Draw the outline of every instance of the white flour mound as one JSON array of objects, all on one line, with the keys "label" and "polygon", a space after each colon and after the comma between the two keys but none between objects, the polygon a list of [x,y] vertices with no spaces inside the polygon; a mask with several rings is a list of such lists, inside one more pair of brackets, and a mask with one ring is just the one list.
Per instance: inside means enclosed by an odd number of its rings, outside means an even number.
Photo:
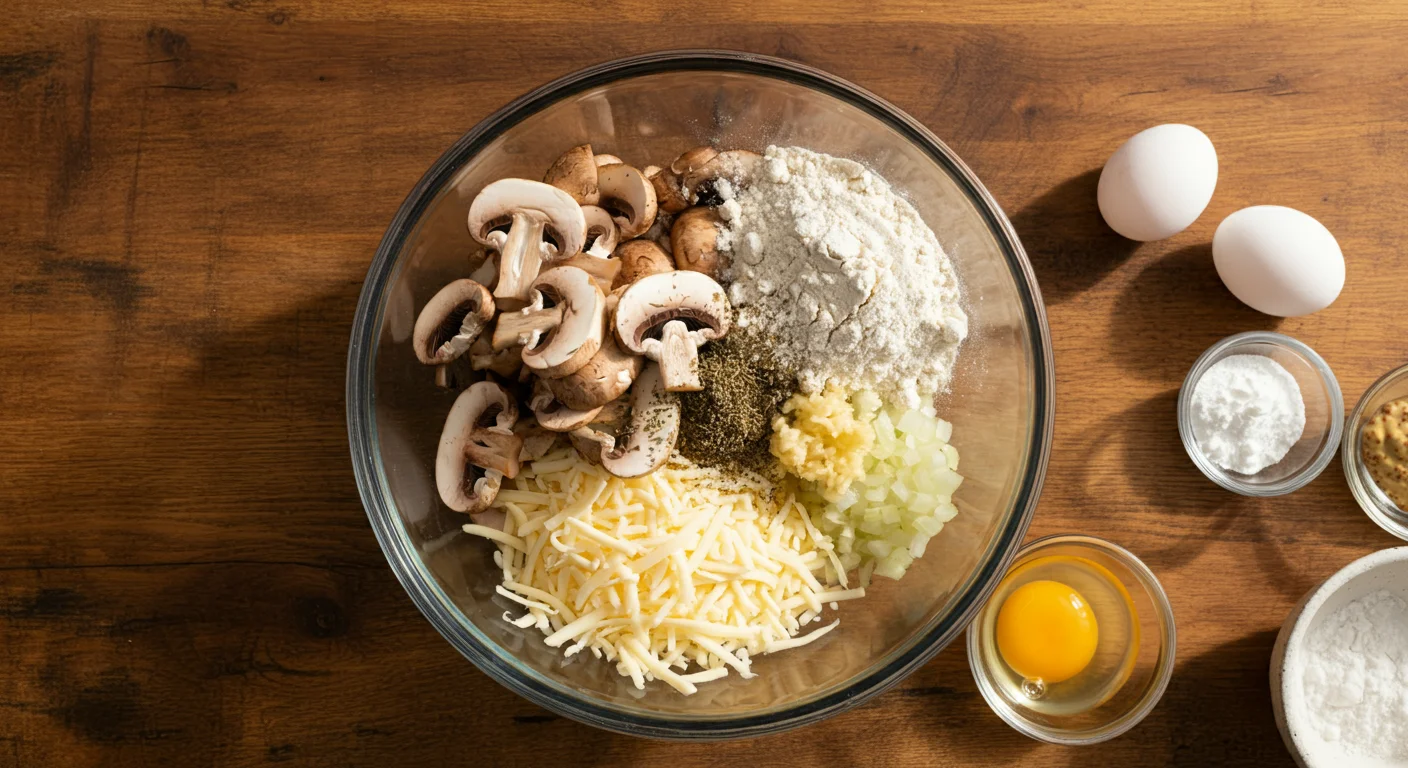
[{"label": "white flour mound", "polygon": [[799,148],[769,146],[750,183],[740,189],[721,182],[723,224],[718,246],[732,255],[731,301],[739,310],[739,326],[759,329],[776,338],[778,362],[796,371],[803,391],[817,391],[830,379],[848,390],[872,389],[887,400],[915,408],[948,386],[959,346],[968,333],[968,319],[960,304],[960,289],[948,257],[917,211],[881,178],[856,162]]}]

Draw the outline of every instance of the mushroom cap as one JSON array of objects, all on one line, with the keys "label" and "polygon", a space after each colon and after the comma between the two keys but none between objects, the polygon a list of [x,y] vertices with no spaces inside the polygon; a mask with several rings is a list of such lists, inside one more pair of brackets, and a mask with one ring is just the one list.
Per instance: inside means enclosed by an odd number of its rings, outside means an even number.
[{"label": "mushroom cap", "polygon": [[549,393],[566,407],[578,410],[588,410],[601,407],[615,400],[627,391],[639,374],[644,363],[643,357],[628,353],[619,346],[613,335],[608,334],[603,338],[601,347],[585,366],[568,376],[541,381]]},{"label": "mushroom cap", "polygon": [[[500,477],[515,477],[518,472],[522,438],[511,433],[517,418],[517,406],[512,396],[498,383],[481,381],[466,389],[457,397],[443,427],[436,458],[436,483],[441,499],[452,509],[463,512],[476,512],[487,508],[496,495]],[[483,472],[474,472],[476,466]]]},{"label": "mushroom cap", "polygon": [[662,210],[669,213],[677,213],[689,207],[688,193],[684,186],[680,175],[668,168],[655,168],[655,173],[650,173],[647,169],[646,176],[651,182],[656,194],[658,207]]},{"label": "mushroom cap", "polygon": [[641,278],[649,275],[672,271],[675,267],[674,259],[655,241],[641,239],[627,241],[616,248],[616,258],[620,261],[621,267],[612,284],[613,289],[636,282]]},{"label": "mushroom cap", "polygon": [[609,211],[595,205],[583,205],[581,208],[586,224],[585,242],[591,245],[585,252],[593,256],[604,258],[611,256],[620,241],[618,228]]},{"label": "mushroom cap", "polygon": [[599,167],[607,165],[619,164],[624,163],[622,159],[615,155],[602,153],[603,154],[596,154],[594,159],[597,166]]},{"label": "mushroom cap", "polygon": [[580,205],[567,192],[545,183],[523,179],[505,178],[487,185],[474,199],[468,212],[468,226],[471,236],[477,241],[497,250],[502,248],[507,237],[494,229],[513,220],[514,216],[523,216],[540,224],[555,241],[555,245],[541,244],[541,255],[564,260],[580,251],[584,243],[586,226]]},{"label": "mushroom cap", "polygon": [[540,379],[535,382],[529,404],[539,426],[546,430],[559,433],[570,432],[590,424],[598,415],[602,408],[578,409],[569,408],[560,401],[546,388],[544,380]]},{"label": "mushroom cap", "polygon": [[430,365],[442,365],[456,359],[466,352],[492,319],[495,312],[495,303],[488,289],[473,280],[461,279],[451,282],[438,291],[427,303],[417,318],[412,335],[414,351],[420,362]]},{"label": "mushroom cap", "polygon": [[713,209],[701,206],[685,210],[676,219],[670,232],[675,266],[679,269],[704,273],[718,281],[729,264],[728,258],[717,250],[718,229],[719,217]]},{"label": "mushroom cap", "polygon": [[545,271],[532,286],[544,298],[564,307],[561,323],[546,334],[536,346],[523,348],[522,358],[525,365],[542,377],[553,378],[569,375],[584,366],[600,348],[605,318],[605,297],[590,274],[576,267],[564,266]]},{"label": "mushroom cap", "polygon": [[707,275],[699,272],[677,270],[643,277],[629,286],[620,298],[615,311],[614,329],[619,341],[626,350],[658,359],[661,348],[660,339],[650,336],[667,322],[678,319],[695,322],[699,327],[687,333],[696,348],[708,341],[726,336],[731,326],[731,307],[721,286]]},{"label": "mushroom cap", "polygon": [[718,178],[726,178],[739,183],[746,183],[752,176],[762,156],[749,150],[727,150],[718,153],[706,162],[686,171],[681,171],[681,181],[691,199],[697,199],[701,192],[701,186]]},{"label": "mushroom cap", "polygon": [[549,167],[542,181],[566,192],[580,205],[594,205],[598,199],[597,176],[597,167],[590,143],[568,149]]},{"label": "mushroom cap", "polygon": [[657,201],[653,183],[634,167],[622,163],[598,167],[599,205],[613,212],[613,218],[619,230],[621,239],[634,238],[649,229],[657,214]]},{"label": "mushroom cap", "polygon": [[612,450],[602,450],[601,463],[606,470],[619,477],[627,478],[643,476],[662,466],[672,453],[679,435],[681,408],[677,395],[664,391],[664,385],[658,366],[652,364],[645,367],[631,391],[629,425],[626,433],[618,437]]},{"label": "mushroom cap", "polygon": [[683,175],[691,172],[703,166],[715,158],[720,152],[712,146],[704,145],[685,151],[672,162],[669,169],[677,175]]}]

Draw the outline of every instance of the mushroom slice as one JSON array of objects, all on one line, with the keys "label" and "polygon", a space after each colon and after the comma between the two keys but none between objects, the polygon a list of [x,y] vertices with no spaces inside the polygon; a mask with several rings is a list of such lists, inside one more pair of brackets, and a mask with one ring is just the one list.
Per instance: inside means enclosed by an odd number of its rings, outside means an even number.
[{"label": "mushroom slice", "polygon": [[486,381],[472,385],[458,396],[443,427],[436,460],[436,481],[439,494],[447,506],[457,511],[475,513],[488,508],[496,496],[502,479],[516,477],[520,468],[519,455],[523,440],[511,431],[517,419],[517,406],[512,397],[501,385]]},{"label": "mushroom slice", "polygon": [[511,347],[500,350],[493,349],[491,337],[482,335],[471,348],[469,352],[471,371],[489,371],[507,380],[515,378],[522,367],[521,347]]},{"label": "mushroom slice", "polygon": [[601,464],[609,473],[624,478],[639,477],[654,471],[665,463],[673,451],[679,435],[681,407],[677,396],[665,389],[662,375],[658,365],[647,365],[631,390],[629,423],[624,434],[618,436],[610,449],[602,448]]},{"label": "mushroom slice", "polygon": [[718,281],[729,266],[729,260],[717,250],[718,226],[720,220],[712,208],[705,207],[694,207],[683,212],[676,219],[671,230],[674,264],[679,269],[703,273]]},{"label": "mushroom slice", "polygon": [[612,284],[612,290],[633,283],[645,276],[673,271],[676,263],[667,252],[656,242],[642,239],[628,241],[618,246],[616,255],[620,265],[620,270]]},{"label": "mushroom slice", "polygon": [[582,205],[595,205],[598,199],[597,174],[597,165],[590,144],[584,144],[570,149],[558,158],[548,170],[542,181],[566,192],[577,202]]},{"label": "mushroom slice", "polygon": [[712,182],[720,178],[726,178],[736,183],[748,183],[762,157],[759,153],[746,150],[728,150],[720,152],[707,162],[681,174],[681,181],[690,199],[697,201],[712,197]]},{"label": "mushroom slice", "polygon": [[586,224],[585,242],[588,246],[584,253],[604,259],[611,256],[620,240],[618,228],[607,210],[595,205],[583,205],[582,210]]},{"label": "mushroom slice", "polygon": [[689,206],[689,202],[685,188],[679,175],[668,168],[653,167],[645,169],[645,175],[651,182],[656,194],[659,209],[669,213],[678,213]]},{"label": "mushroom slice", "polygon": [[686,151],[676,158],[671,164],[669,169],[678,176],[682,176],[702,167],[719,155],[719,151],[712,146],[704,145]]},{"label": "mushroom slice", "polygon": [[596,154],[594,158],[595,163],[599,168],[603,166],[623,163],[622,159],[615,155],[609,154]]},{"label": "mushroom slice", "polygon": [[646,356],[658,363],[666,392],[699,391],[704,387],[699,379],[697,349],[708,341],[724,337],[731,326],[731,308],[720,285],[707,275],[691,271],[674,271],[644,277],[631,285],[620,298],[615,312],[614,329],[621,344],[628,351]]},{"label": "mushroom slice", "polygon": [[620,260],[613,258],[605,258],[593,256],[584,252],[554,266],[553,268],[574,267],[586,272],[590,275],[600,290],[605,293],[611,290],[615,280],[620,272],[622,265]]},{"label": "mushroom slice", "polygon": [[543,335],[549,332],[561,324],[565,307],[559,304],[549,307],[544,306],[545,300],[540,291],[533,291],[530,305],[520,310],[502,312],[497,320],[492,337],[492,348],[497,351],[516,346],[531,347],[538,345]]},{"label": "mushroom slice", "polygon": [[636,237],[649,229],[657,214],[657,202],[654,186],[638,169],[624,164],[615,164],[598,167],[598,184],[600,195],[599,205],[612,213],[621,238],[628,239]]},{"label": "mushroom slice", "polygon": [[[581,250],[585,239],[586,223],[580,206],[568,193],[550,185],[534,181],[509,178],[494,182],[485,187],[471,204],[468,216],[469,232],[475,240],[499,252],[498,281],[493,295],[499,299],[528,300],[530,288],[545,262],[569,258]],[[501,228],[508,225],[507,233]]]},{"label": "mushroom slice", "polygon": [[535,461],[550,453],[558,439],[558,433],[546,429],[539,424],[535,415],[531,414],[520,419],[513,428],[513,432],[524,440],[519,456],[520,462]]},{"label": "mushroom slice", "polygon": [[542,381],[547,391],[567,408],[585,411],[601,407],[615,400],[626,392],[639,374],[643,365],[643,358],[629,353],[622,349],[612,335],[606,335],[599,350],[582,368],[567,376]]},{"label": "mushroom slice", "polygon": [[590,423],[568,433],[570,442],[582,458],[593,464],[600,464],[603,451],[614,450],[616,443],[616,435],[623,432],[630,409],[628,397],[621,397],[604,406]]},{"label": "mushroom slice", "polygon": [[538,424],[544,429],[557,433],[570,432],[586,426],[596,418],[601,410],[600,407],[583,410],[569,408],[555,398],[545,386],[542,379],[535,382],[529,402],[529,406],[537,420]]},{"label": "mushroom slice", "polygon": [[543,273],[534,284],[534,291],[541,301],[550,301],[553,309],[560,311],[560,321],[535,344],[525,345],[522,357],[525,366],[544,378],[555,378],[568,375],[585,366],[600,348],[605,324],[605,296],[588,273],[575,267],[560,267]]},{"label": "mushroom slice", "polygon": [[460,279],[449,283],[434,295],[419,314],[413,329],[413,345],[415,353],[420,362],[430,365],[445,365],[467,352],[494,316],[495,303],[488,289],[470,279]]}]

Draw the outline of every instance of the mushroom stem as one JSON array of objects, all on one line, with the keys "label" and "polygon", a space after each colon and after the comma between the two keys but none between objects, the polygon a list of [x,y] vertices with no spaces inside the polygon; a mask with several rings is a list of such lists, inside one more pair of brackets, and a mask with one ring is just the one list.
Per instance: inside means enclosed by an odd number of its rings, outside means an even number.
[{"label": "mushroom stem", "polygon": [[526,299],[541,269],[545,220],[524,211],[515,211],[512,215],[512,223],[506,240],[501,250],[498,279],[494,293],[494,297]]},{"label": "mushroom stem", "polygon": [[671,320],[662,326],[661,337],[660,369],[665,391],[669,392],[692,391],[701,391],[703,387],[699,375],[698,355],[696,345],[689,337],[688,327],[682,320]]},{"label": "mushroom stem", "polygon": [[492,347],[496,352],[515,346],[523,346],[530,349],[536,346],[542,335],[561,324],[564,310],[561,304],[548,308],[526,308],[517,312],[505,312],[500,314],[492,338]]}]

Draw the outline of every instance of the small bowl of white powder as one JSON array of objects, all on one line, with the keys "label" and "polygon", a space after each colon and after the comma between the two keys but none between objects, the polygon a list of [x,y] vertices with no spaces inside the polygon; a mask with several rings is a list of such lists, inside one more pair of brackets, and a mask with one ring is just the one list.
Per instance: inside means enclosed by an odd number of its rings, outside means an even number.
[{"label": "small bowl of white powder", "polygon": [[1271,658],[1270,684],[1277,725],[1288,748],[1301,768],[1393,768],[1408,766],[1408,613],[1408,546],[1380,551],[1352,562],[1317,587],[1294,608],[1280,630]]},{"label": "small bowl of white powder", "polygon": [[1179,431],[1190,458],[1209,479],[1226,489],[1242,495],[1266,497],[1287,494],[1309,483],[1327,467],[1336,452],[1343,427],[1343,400],[1337,380],[1325,361],[1308,346],[1286,335],[1270,332],[1249,332],[1228,337],[1211,346],[1195,363],[1182,384],[1178,406]]}]

